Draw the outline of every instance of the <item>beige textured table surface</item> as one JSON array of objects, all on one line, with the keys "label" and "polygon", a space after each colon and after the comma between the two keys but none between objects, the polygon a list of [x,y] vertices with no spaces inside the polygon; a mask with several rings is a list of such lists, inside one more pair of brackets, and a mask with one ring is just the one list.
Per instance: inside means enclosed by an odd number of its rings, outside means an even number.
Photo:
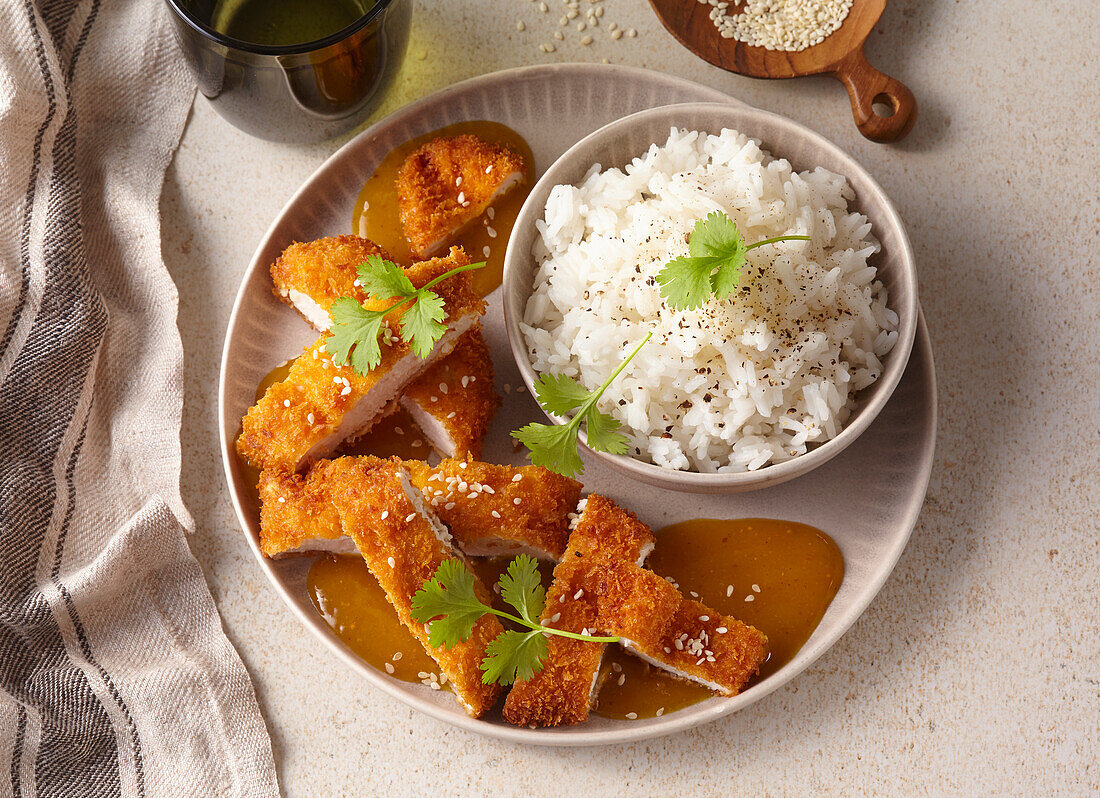
[{"label": "beige textured table surface", "polygon": [[[870,62],[907,83],[918,97],[921,115],[911,135],[896,147],[873,144],[859,137],[842,86],[828,78],[762,82],[724,73],[688,54],[661,28],[644,0],[605,0],[604,25],[587,48],[575,32],[554,43],[562,0],[548,0],[548,15],[528,0],[419,0],[410,56],[382,113],[464,77],[523,64],[607,59],[685,76],[809,125],[855,155],[885,187],[906,222],[917,254],[921,292],[937,360],[941,415],[936,463],[924,511],[894,574],[860,621],[808,672],[740,714],[681,735],[622,747],[564,750],[519,747],[453,730],[372,690],[318,644],[286,609],[258,570],[235,522],[219,460],[215,420],[218,363],[227,319],[240,276],[265,229],[291,193],[342,140],[307,148],[256,142],[231,128],[199,97],[163,193],[164,256],[179,287],[186,362],[182,489],[197,524],[190,542],[206,573],[229,634],[252,674],[271,735],[282,788],[290,796],[398,794],[557,795],[590,794],[1097,794],[1100,790],[1100,527],[1100,297],[1099,82],[1094,73],[1100,16],[1093,2],[892,0],[866,48]],[[605,32],[612,21],[639,33],[613,42]]]}]

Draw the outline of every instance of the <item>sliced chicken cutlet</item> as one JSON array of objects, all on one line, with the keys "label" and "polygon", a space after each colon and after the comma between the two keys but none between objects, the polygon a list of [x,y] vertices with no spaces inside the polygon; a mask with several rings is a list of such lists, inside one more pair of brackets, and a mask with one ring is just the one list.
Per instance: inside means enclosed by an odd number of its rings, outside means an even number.
[{"label": "sliced chicken cutlet", "polygon": [[569,534],[569,523],[583,486],[578,482],[538,466],[512,467],[473,461],[448,459],[433,468],[419,462],[407,462],[413,482],[422,492],[442,521],[450,528],[462,550],[469,556],[515,556],[524,552],[540,559],[555,560],[561,559]]},{"label": "sliced chicken cutlet", "polygon": [[[434,468],[421,461],[403,461],[412,481],[441,520],[448,526],[457,546],[468,556],[513,555],[526,552],[543,559],[559,559],[564,551],[571,516],[581,489],[580,483],[536,466],[515,468],[471,461],[445,460]],[[341,525],[338,514],[333,510],[327,480],[331,462],[323,460],[314,464],[305,476],[276,468],[263,471],[259,480],[259,492],[262,503],[260,545],[264,554],[272,558],[325,552],[354,553],[355,545]],[[373,457],[351,458],[367,465],[381,461]]]},{"label": "sliced chicken cutlet", "polygon": [[623,647],[658,668],[727,696],[736,695],[759,669],[767,657],[767,638],[762,632],[732,617],[723,615],[699,602],[686,598],[666,580],[651,571],[621,562],[603,561],[586,567],[574,562],[575,579],[585,579],[595,585],[599,610],[598,630],[603,634],[620,636]]},{"label": "sliced chicken cutlet", "polygon": [[438,251],[457,234],[481,215],[493,201],[526,179],[528,167],[522,156],[504,145],[488,142],[475,135],[435,138],[410,154],[399,168],[396,184],[400,215],[405,234],[413,251],[423,257]]},{"label": "sliced chicken cutlet", "polygon": [[490,424],[502,402],[494,387],[494,371],[490,353],[479,326],[469,331],[458,340],[452,352],[407,386],[400,399],[400,404],[410,415],[434,449],[442,456],[480,458],[484,439],[489,431]]},{"label": "sliced chicken cutlet", "polygon": [[[328,464],[323,481],[345,531],[354,541],[373,576],[377,579],[400,618],[440,667],[460,703],[470,716],[479,717],[491,709],[500,693],[499,685],[482,683],[480,665],[489,643],[503,631],[501,624],[491,615],[482,616],[475,624],[469,639],[450,648],[430,646],[425,625],[412,618],[412,598],[445,559],[456,558],[464,562],[463,555],[453,547],[451,536],[410,481],[408,473],[398,459],[339,458]],[[475,577],[474,591],[485,605],[491,602],[490,591]]]},{"label": "sliced chicken cutlet", "polygon": [[[341,442],[363,435],[378,418],[393,408],[405,387],[455,347],[459,338],[478,323],[486,304],[472,291],[468,273],[459,273],[434,287],[445,303],[447,330],[426,359],[415,356],[405,342],[395,335],[384,336],[381,345],[382,362],[366,375],[358,375],[351,366],[334,364],[326,349],[327,337],[322,337],[292,363],[286,380],[272,385],[242,420],[242,432],[237,441],[238,452],[257,468],[298,470],[308,462],[328,456]],[[455,267],[470,263],[462,249],[453,247],[449,256],[418,263],[406,271],[414,285],[421,285]],[[394,310],[390,324],[395,324],[402,310]]]},{"label": "sliced chicken cutlet", "polygon": [[[581,501],[562,561],[556,568],[541,620],[543,624],[570,631],[596,633],[600,612],[598,586],[585,570],[574,568],[574,563],[588,564],[595,561],[640,566],[652,550],[655,540],[651,530],[633,515],[605,497],[593,494]],[[517,681],[504,702],[504,718],[515,725],[555,726],[580,723],[587,720],[598,691],[598,676],[606,644],[574,640],[550,635],[548,653],[542,669],[529,681]]]},{"label": "sliced chicken cutlet", "polygon": [[[501,400],[495,390],[492,360],[479,325],[460,337],[451,354],[442,358],[405,387],[400,403],[411,415],[433,447],[444,457],[480,457],[482,443]],[[326,332],[331,325],[330,308],[340,296],[350,296],[361,302],[368,302],[368,296],[358,284],[356,267],[370,255],[389,257],[382,248],[367,239],[354,236],[341,236],[293,244],[271,266],[275,296],[295,308],[317,331]]]},{"label": "sliced chicken cutlet", "polygon": [[381,247],[368,239],[350,234],[291,244],[270,267],[275,296],[298,311],[307,322],[320,332],[326,332],[331,325],[330,307],[341,296],[350,296],[364,303],[369,298],[358,285],[357,269],[369,256],[376,255],[390,261],[390,255]]}]

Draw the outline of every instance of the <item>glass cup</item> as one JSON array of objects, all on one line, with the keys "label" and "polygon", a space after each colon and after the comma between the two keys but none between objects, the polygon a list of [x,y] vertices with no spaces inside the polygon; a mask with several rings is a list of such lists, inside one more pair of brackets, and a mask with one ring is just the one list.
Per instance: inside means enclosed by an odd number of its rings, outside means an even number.
[{"label": "glass cup", "polygon": [[247,133],[267,140],[291,142],[315,142],[329,139],[352,128],[368,116],[384,94],[405,56],[409,35],[412,0],[348,0],[362,16],[341,29],[315,41],[289,45],[257,44],[233,38],[213,28],[214,17],[232,0],[167,0],[175,26],[176,39],[201,91],[224,119]]}]

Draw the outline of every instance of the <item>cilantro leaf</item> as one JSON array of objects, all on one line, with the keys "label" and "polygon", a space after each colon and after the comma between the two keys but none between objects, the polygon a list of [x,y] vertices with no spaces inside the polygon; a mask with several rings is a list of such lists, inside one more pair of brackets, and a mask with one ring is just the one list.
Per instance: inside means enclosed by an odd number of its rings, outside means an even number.
[{"label": "cilantro leaf", "polygon": [[532,464],[543,467],[562,475],[572,477],[583,472],[583,463],[577,452],[577,424],[571,421],[563,425],[549,425],[532,422],[512,432],[512,437],[518,440],[529,449],[529,458]]},{"label": "cilantro leaf", "polygon": [[429,644],[434,647],[451,648],[460,642],[468,640],[476,623],[490,608],[479,600],[474,591],[474,576],[462,562],[455,558],[449,558],[440,563],[433,578],[425,582],[412,598],[412,616],[418,623],[428,623]]},{"label": "cilantro leaf", "polygon": [[544,376],[536,383],[536,397],[547,412],[557,415],[579,407],[573,418],[561,425],[549,425],[530,423],[510,434],[529,449],[529,459],[534,465],[541,466],[564,476],[573,477],[583,472],[583,462],[577,452],[577,440],[581,421],[585,422],[588,446],[594,450],[617,454],[625,454],[628,444],[626,437],[617,431],[621,426],[618,421],[598,409],[597,402],[604,392],[651,337],[651,331],[620,364],[598,389],[589,392],[571,378]]},{"label": "cilantro leaf", "polygon": [[417,291],[404,270],[392,262],[385,260],[377,255],[370,255],[357,269],[360,285],[366,293],[380,300],[395,298],[410,298]]},{"label": "cilantro leaf", "polygon": [[381,363],[381,351],[378,341],[384,316],[405,304],[412,303],[402,312],[400,324],[401,335],[416,356],[422,358],[429,356],[435,344],[446,332],[446,312],[444,300],[430,288],[455,274],[485,266],[485,262],[462,265],[436,277],[419,289],[415,288],[405,272],[395,264],[372,254],[358,268],[359,281],[365,291],[377,300],[397,299],[386,308],[366,309],[353,297],[340,297],[332,304],[330,311],[333,321],[329,334],[333,362],[342,365],[349,362],[357,373],[365,375]]},{"label": "cilantro leaf", "polygon": [[366,310],[360,303],[349,297],[339,297],[330,308],[333,321],[327,347],[332,356],[332,361],[340,366],[350,361],[355,371],[361,374],[367,373],[381,362],[381,352],[378,339],[384,314]]},{"label": "cilantro leaf", "polygon": [[416,300],[403,314],[401,318],[402,336],[417,357],[426,358],[431,352],[436,342],[445,334],[447,327],[442,322],[446,316],[443,299],[431,291],[420,290],[416,292]]},{"label": "cilantro leaf", "polygon": [[598,410],[593,404],[585,415],[586,443],[588,447],[594,450],[614,454],[625,454],[629,447],[629,442],[626,436],[617,431],[621,428],[620,422],[613,417]]},{"label": "cilantro leaf", "polygon": [[499,580],[503,600],[515,608],[522,619],[537,625],[545,603],[545,594],[536,560],[529,555],[523,554],[513,559]]},{"label": "cilantro leaf", "polygon": [[681,256],[669,262],[658,274],[656,278],[661,287],[661,296],[665,298],[672,309],[685,310],[698,308],[709,299],[713,291],[711,280],[712,259],[707,257],[687,257]]},{"label": "cilantro leaf", "polygon": [[697,308],[713,297],[725,298],[731,295],[740,281],[741,271],[745,264],[748,251],[760,246],[788,240],[810,240],[810,236],[798,235],[780,236],[746,245],[734,221],[725,213],[713,212],[695,223],[689,242],[689,256],[682,256],[672,260],[655,277],[661,286],[661,293],[670,307],[676,310],[688,310]]},{"label": "cilantro leaf", "polygon": [[429,646],[450,648],[470,639],[474,626],[483,615],[492,614],[516,623],[530,631],[503,631],[486,646],[486,654],[481,663],[483,683],[512,684],[516,679],[529,680],[541,669],[548,650],[547,635],[556,635],[593,643],[618,642],[620,638],[612,636],[600,637],[543,626],[538,619],[544,610],[545,594],[536,562],[531,556],[521,555],[511,562],[499,581],[501,596],[520,613],[516,616],[483,604],[475,593],[475,577],[460,559],[450,558],[440,563],[433,577],[425,581],[412,598],[412,617],[419,623],[428,623]]},{"label": "cilantro leaf", "polygon": [[497,636],[486,648],[487,656],[482,660],[481,667],[483,671],[482,682],[488,684],[496,682],[506,686],[518,680],[529,680],[542,669],[544,659],[548,652],[548,642],[542,630],[523,632],[508,630]]},{"label": "cilantro leaf", "polygon": [[574,379],[565,375],[544,374],[535,383],[536,397],[539,403],[547,412],[557,415],[564,415],[583,404],[588,398],[590,392],[581,385]]}]

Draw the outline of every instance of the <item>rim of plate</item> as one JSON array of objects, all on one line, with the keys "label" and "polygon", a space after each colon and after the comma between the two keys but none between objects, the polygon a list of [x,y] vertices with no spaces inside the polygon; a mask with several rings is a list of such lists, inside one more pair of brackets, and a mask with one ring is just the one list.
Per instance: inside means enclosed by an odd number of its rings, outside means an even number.
[{"label": "rim of plate", "polygon": [[[843,176],[860,183],[856,209],[870,217],[871,204],[880,232],[885,225],[896,241],[891,261],[895,278],[891,307],[899,315],[898,340],[886,357],[881,377],[857,395],[857,409],[835,437],[797,457],[752,471],[717,473],[670,469],[626,455],[614,455],[589,448],[583,431],[578,435],[585,448],[601,461],[639,481],[671,490],[699,493],[734,493],[774,486],[806,474],[831,460],[859,438],[884,408],[903,377],[915,342],[919,301],[915,257],[903,221],[884,189],[851,155],[816,131],[778,114],[743,104],[732,107],[728,103],[688,102],[649,108],[610,122],[581,139],[550,164],[532,188],[517,217],[505,256],[502,298],[510,347],[527,389],[534,393],[537,377],[520,327],[525,306],[533,291],[529,277],[537,268],[529,251],[520,251],[535,234],[527,235],[544,213],[546,199],[554,186],[584,173],[609,149],[636,130],[659,124],[663,130],[678,119],[689,119],[685,126],[695,129],[731,128],[762,141],[762,148],[774,158],[787,158],[787,154],[773,152],[770,142],[757,135],[756,129],[770,126],[782,129],[843,164]],[[555,425],[564,424],[567,419],[542,410]],[[605,169],[625,163],[620,157],[602,164]],[[697,121],[699,117],[718,117],[708,126]]]},{"label": "rim of plate", "polygon": [[242,482],[234,447],[236,429],[226,417],[227,360],[233,333],[241,315],[246,286],[255,271],[268,265],[260,256],[300,198],[335,163],[376,134],[382,128],[403,123],[429,107],[476,89],[547,75],[566,78],[571,75],[615,72],[625,78],[684,89],[685,93],[712,95],[714,101],[743,105],[741,101],[682,78],[635,67],[578,63],[518,67],[473,77],[405,105],[361,131],[322,162],[286,202],[255,247],[254,254],[242,277],[228,322],[219,369],[218,424],[223,469],[238,522],[253,555],[271,586],[299,621],[339,659],[383,693],[439,721],[467,731],[515,743],[567,747],[628,743],[673,734],[722,718],[760,700],[799,675],[833,645],[863,613],[892,572],[916,524],[930,478],[938,418],[937,388],[932,349],[921,311],[918,333],[921,354],[927,356],[928,385],[924,388],[932,397],[929,422],[933,437],[914,485],[919,486],[899,525],[904,530],[881,560],[876,575],[838,619],[829,633],[818,639],[816,631],[798,653],[778,672],[736,696],[702,703],[658,718],[622,723],[611,729],[586,730],[585,725],[534,730],[477,719],[447,710],[408,688],[414,687],[374,669],[335,637],[319,615],[302,607],[277,575],[272,561],[264,556],[252,531],[253,523],[242,504]]}]

